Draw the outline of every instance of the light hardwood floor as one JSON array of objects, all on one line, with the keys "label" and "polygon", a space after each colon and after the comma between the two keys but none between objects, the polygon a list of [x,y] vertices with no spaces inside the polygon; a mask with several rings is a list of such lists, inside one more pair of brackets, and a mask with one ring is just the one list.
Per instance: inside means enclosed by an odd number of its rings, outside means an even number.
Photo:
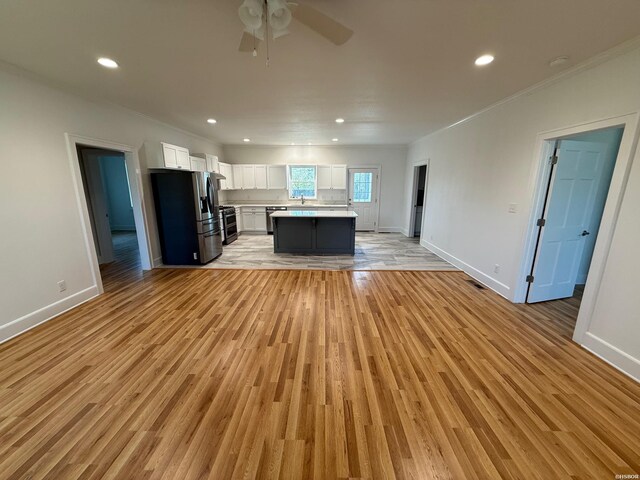
[{"label": "light hardwood floor", "polygon": [[133,262],[104,268],[106,294],[0,346],[0,479],[34,478],[211,479],[250,478],[314,479],[354,478],[469,479],[613,479],[615,474],[640,472],[640,386],[569,341],[577,306],[572,301],[533,306],[514,306],[488,290],[479,290],[460,272],[405,272],[158,270],[143,275]]}]

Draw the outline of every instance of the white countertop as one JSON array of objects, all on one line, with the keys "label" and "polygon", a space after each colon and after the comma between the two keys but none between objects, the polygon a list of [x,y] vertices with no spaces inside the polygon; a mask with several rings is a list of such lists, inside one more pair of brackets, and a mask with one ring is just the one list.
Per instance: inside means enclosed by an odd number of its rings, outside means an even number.
[{"label": "white countertop", "polygon": [[282,218],[356,218],[358,215],[353,211],[314,211],[292,210],[288,210],[286,211],[277,211],[269,215],[273,218],[275,217]]},{"label": "white countertop", "polygon": [[240,204],[238,203],[234,203],[233,206],[237,208],[246,207],[262,208],[267,207],[285,207],[293,209],[295,208],[299,209],[318,208],[345,208],[345,209],[349,206],[345,204],[340,205],[332,204],[307,204],[303,205],[299,204],[289,204],[267,203],[244,203]]}]

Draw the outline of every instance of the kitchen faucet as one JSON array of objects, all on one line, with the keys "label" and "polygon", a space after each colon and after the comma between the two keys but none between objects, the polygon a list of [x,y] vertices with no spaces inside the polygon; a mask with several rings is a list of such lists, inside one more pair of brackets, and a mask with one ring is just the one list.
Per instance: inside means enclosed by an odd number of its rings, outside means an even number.
[{"label": "kitchen faucet", "polygon": [[305,203],[304,195],[302,193],[301,198],[301,204],[304,205]]}]

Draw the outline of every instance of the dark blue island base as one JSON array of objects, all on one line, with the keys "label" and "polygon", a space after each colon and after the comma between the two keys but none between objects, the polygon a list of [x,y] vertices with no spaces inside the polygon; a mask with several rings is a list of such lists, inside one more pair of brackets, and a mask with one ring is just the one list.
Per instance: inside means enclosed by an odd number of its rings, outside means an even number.
[{"label": "dark blue island base", "polygon": [[356,217],[316,217],[312,218],[302,217],[280,217],[272,216],[274,231],[274,253],[312,254],[342,254],[355,255],[355,227]]}]

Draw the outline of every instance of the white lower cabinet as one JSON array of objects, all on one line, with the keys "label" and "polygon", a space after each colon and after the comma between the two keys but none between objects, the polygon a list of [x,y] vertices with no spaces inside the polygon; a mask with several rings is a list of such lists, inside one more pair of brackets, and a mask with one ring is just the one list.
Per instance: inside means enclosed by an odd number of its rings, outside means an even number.
[{"label": "white lower cabinet", "polygon": [[254,214],[249,212],[245,214],[243,211],[242,216],[242,221],[243,231],[254,231],[255,229],[255,216]]},{"label": "white lower cabinet", "polygon": [[242,223],[242,231],[247,232],[253,232],[266,233],[266,211],[264,207],[241,207],[242,215],[241,213]]}]

